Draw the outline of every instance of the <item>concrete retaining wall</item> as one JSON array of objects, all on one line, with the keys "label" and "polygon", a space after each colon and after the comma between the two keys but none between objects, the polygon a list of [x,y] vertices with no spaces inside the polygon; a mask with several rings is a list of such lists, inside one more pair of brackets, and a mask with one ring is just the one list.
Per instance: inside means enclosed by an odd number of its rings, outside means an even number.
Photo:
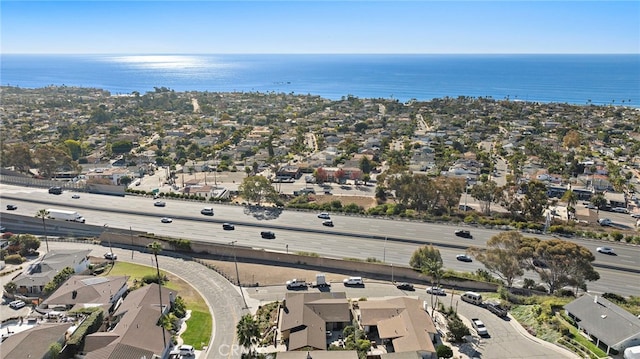
[{"label": "concrete retaining wall", "polygon": [[[276,252],[233,245],[191,241],[191,251],[180,251],[172,245],[169,238],[162,238],[144,235],[131,235],[127,233],[113,233],[105,232],[99,236],[102,243],[110,241],[111,245],[117,246],[119,244],[125,246],[147,247],[150,243],[157,241],[161,242],[165,251],[172,251],[176,254],[197,259],[206,259],[228,261],[233,261],[235,256],[238,261],[242,262],[316,270],[320,272],[327,271],[334,273],[342,273],[346,276],[360,276],[371,279],[400,282],[405,281],[415,283],[429,284],[431,278],[407,266],[392,266],[388,264],[363,262],[321,257],[304,256],[293,253]],[[490,283],[479,282],[468,280],[442,280],[440,285],[450,288],[483,291],[497,291],[497,285]]]}]

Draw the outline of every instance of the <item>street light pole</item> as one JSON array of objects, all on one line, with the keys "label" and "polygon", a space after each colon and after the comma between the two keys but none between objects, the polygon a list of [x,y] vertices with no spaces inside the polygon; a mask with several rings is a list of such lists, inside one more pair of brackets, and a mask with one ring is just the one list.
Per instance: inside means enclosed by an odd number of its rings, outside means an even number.
[{"label": "street light pole", "polygon": [[244,305],[243,309],[249,308],[248,307],[241,285],[241,282],[239,277],[239,273],[238,269],[236,252],[235,247],[236,240],[229,243],[231,244],[233,248],[234,258],[235,267],[237,280],[237,284],[240,290],[241,295],[244,303]]},{"label": "street light pole", "polygon": [[386,263],[386,249],[387,237],[385,237],[383,248],[383,263]]},{"label": "street light pole", "polygon": [[468,191],[469,177],[466,177],[465,182],[465,195],[464,210],[466,213],[467,209],[467,197]]}]

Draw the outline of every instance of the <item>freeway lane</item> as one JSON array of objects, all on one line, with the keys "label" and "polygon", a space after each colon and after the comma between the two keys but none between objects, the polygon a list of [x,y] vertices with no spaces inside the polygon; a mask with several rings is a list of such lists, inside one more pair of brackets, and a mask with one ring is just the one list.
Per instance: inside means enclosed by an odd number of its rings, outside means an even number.
[{"label": "freeway lane", "polygon": [[[117,197],[81,193],[81,198],[73,200],[68,192],[58,196],[48,194],[46,190],[2,185],[2,213],[7,212],[5,204],[16,204],[19,208],[11,213],[32,216],[41,208],[63,208],[76,210],[84,216],[89,224],[111,228],[123,228],[197,240],[225,243],[237,240],[239,245],[285,252],[305,251],[336,258],[376,258],[395,265],[406,265],[411,255],[418,245],[432,243],[440,249],[447,268],[473,271],[481,267],[478,263],[463,263],[455,260],[455,255],[464,252],[464,248],[473,245],[483,246],[489,238],[501,231],[481,228],[471,228],[474,240],[459,238],[452,234],[456,227],[449,225],[332,215],[335,227],[324,227],[314,213],[292,211],[262,210],[251,212],[242,206],[224,205],[214,205],[166,199],[167,207],[153,207],[154,199],[131,196]],[[628,283],[635,283],[640,276],[600,266],[601,280],[588,285],[590,289],[597,292],[610,291],[626,295],[639,295],[638,289],[629,287]],[[640,252],[639,247],[608,243],[620,255],[609,256],[596,253],[596,265],[609,266],[625,266],[631,270],[640,268]],[[259,231],[266,229],[276,232],[276,240],[260,239]],[[594,251],[603,242],[576,240],[581,244]],[[212,206],[216,212],[214,216],[204,216],[199,213],[204,206]],[[224,231],[221,227],[222,222],[236,223],[236,231]],[[161,216],[173,217],[174,222],[170,224],[160,223]],[[317,232],[308,232],[311,228]]]}]

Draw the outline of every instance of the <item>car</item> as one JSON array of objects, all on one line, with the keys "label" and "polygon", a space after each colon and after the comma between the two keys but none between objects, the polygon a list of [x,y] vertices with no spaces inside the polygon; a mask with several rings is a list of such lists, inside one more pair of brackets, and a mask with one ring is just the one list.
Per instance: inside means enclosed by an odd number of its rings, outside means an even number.
[{"label": "car", "polygon": [[53,186],[55,187],[50,187],[48,191],[49,194],[61,195],[63,191],[61,187]]},{"label": "car", "polygon": [[80,197],[81,196],[77,194],[73,194],[75,195],[72,195],[72,199],[79,199]]},{"label": "car", "polygon": [[474,329],[477,333],[478,335],[483,337],[488,336],[488,331],[485,325],[480,319],[476,318],[472,318],[471,321],[472,325]]},{"label": "car", "polygon": [[441,296],[446,296],[446,293],[444,289],[440,287],[436,286],[432,286],[434,287],[427,287],[426,291],[429,295],[430,294]]},{"label": "car", "polygon": [[345,278],[343,281],[344,286],[363,286],[364,284],[362,277],[348,277],[350,278]]},{"label": "car", "polygon": [[209,207],[205,207],[199,212],[204,215],[212,216],[214,215],[214,211],[213,208]]},{"label": "car", "polygon": [[104,258],[110,260],[115,260],[117,259],[117,255],[116,254],[111,252],[108,252],[104,254]]},{"label": "car", "polygon": [[326,226],[333,227],[334,225],[332,221],[333,220],[326,220],[322,222],[322,225]]},{"label": "car", "polygon": [[612,224],[612,221],[608,218],[601,218],[603,219],[599,219],[598,222],[601,226],[608,226]]},{"label": "car", "polygon": [[262,238],[267,239],[275,239],[276,237],[274,232],[270,231],[263,231],[260,233]]},{"label": "car", "polygon": [[155,203],[154,201],[154,206],[159,207],[165,207],[166,205],[167,204],[163,201],[156,201]]},{"label": "car", "polygon": [[15,300],[9,303],[9,307],[16,310],[22,308],[26,306],[26,304],[24,301],[20,300]]},{"label": "car", "polygon": [[469,256],[465,254],[460,254],[456,256],[456,258],[458,261],[467,262],[472,262],[472,258]]},{"label": "car", "polygon": [[614,250],[612,248],[608,247],[597,247],[597,252],[604,254],[607,254],[611,255],[615,254]]},{"label": "car", "polygon": [[473,238],[473,237],[470,232],[471,231],[465,230],[457,230],[454,232],[456,236],[466,238]]},{"label": "car", "polygon": [[538,258],[534,258],[532,262],[533,266],[541,268],[546,268],[547,266],[547,265],[543,260]]},{"label": "car", "polygon": [[17,210],[17,206],[12,204],[8,204],[6,207],[7,210]]},{"label": "car", "polygon": [[172,223],[172,218],[166,217],[162,217],[161,220],[162,223]]},{"label": "car", "polygon": [[226,222],[222,224],[223,231],[224,230],[234,230],[235,228],[236,227],[232,224],[230,223],[226,223]]},{"label": "car", "polygon": [[189,357],[195,355],[195,351],[193,347],[194,346],[182,344],[179,348],[179,355],[184,357],[185,356]]},{"label": "car", "polygon": [[485,307],[491,312],[500,317],[505,317],[508,315],[508,311],[502,307],[499,303],[490,302],[486,302],[488,303],[485,303]]},{"label": "car", "polygon": [[631,217],[636,219],[640,218],[640,213],[631,213],[630,215]]},{"label": "car", "polygon": [[405,282],[401,282],[403,283],[397,283],[396,286],[397,288],[402,290],[413,291],[415,290],[413,284]]},{"label": "car", "polygon": [[330,219],[330,217],[329,213],[325,212],[323,212],[317,215],[317,217],[321,219],[326,219],[326,220]]},{"label": "car", "polygon": [[612,212],[628,214],[629,212],[627,208],[621,207],[615,207],[611,210]]}]

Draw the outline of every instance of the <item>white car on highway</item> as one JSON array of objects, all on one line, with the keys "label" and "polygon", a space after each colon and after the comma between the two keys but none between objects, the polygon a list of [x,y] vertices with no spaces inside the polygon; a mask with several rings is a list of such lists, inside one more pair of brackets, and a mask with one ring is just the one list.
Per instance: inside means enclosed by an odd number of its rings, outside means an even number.
[{"label": "white car on highway", "polygon": [[612,248],[608,247],[597,247],[597,252],[604,254],[609,254],[611,255],[615,254],[614,250]]}]

